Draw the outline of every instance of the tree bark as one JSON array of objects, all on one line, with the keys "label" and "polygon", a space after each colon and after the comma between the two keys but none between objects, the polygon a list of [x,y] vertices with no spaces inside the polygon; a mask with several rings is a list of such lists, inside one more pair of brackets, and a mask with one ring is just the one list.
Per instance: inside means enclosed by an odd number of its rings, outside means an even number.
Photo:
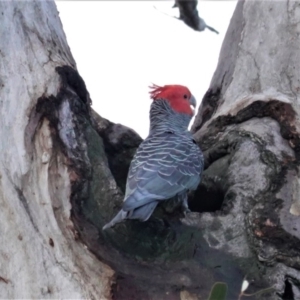
[{"label": "tree bark", "polygon": [[[70,201],[72,194],[72,185],[78,181],[79,175],[72,167],[75,162],[76,151],[80,151],[80,137],[75,134],[75,120],[88,112],[80,112],[88,107],[88,93],[82,88],[76,90],[83,82],[74,70],[76,66],[66,40],[54,1],[5,1],[0,3],[0,115],[0,154],[0,299],[26,299],[56,298],[93,299],[109,299],[111,295],[110,287],[114,273],[112,269],[98,260],[78,239],[71,217],[72,207]],[[57,71],[65,69],[73,72],[73,85]]]},{"label": "tree bark", "polygon": [[103,233],[102,227],[121,206],[128,166],[141,139],[133,130],[103,119],[90,108],[91,100],[68,47],[54,2],[49,1],[0,3],[0,43],[1,47],[0,78],[1,147],[0,166],[0,258],[0,298],[174,299],[206,299],[213,284],[218,280],[228,284],[228,299],[237,299],[245,276],[251,282],[248,293],[272,286],[271,291],[255,296],[259,299],[300,299],[299,283],[300,212],[298,171],[300,146],[299,107],[298,102],[300,73],[297,66],[300,59],[299,28],[300,2],[248,1],[238,3],[222,47],[218,67],[200,107],[192,130],[205,155],[205,170],[202,182],[189,200],[192,213],[185,217],[172,205],[160,205],[148,222],[127,221]]},{"label": "tree bark", "polygon": [[253,266],[243,273],[249,277],[255,276],[257,281],[266,280],[268,286],[275,286],[272,293],[261,295],[262,299],[300,299],[299,280],[300,239],[299,164],[300,160],[299,87],[300,75],[298,65],[300,58],[299,33],[300,1],[239,1],[222,47],[218,65],[208,90],[203,100],[192,130],[206,155],[206,169],[202,184],[206,199],[199,199],[198,209],[201,210],[213,204],[206,203],[214,200],[219,193],[223,195],[219,200],[218,214],[204,213],[192,224],[206,226],[202,234],[211,247],[251,262]]}]

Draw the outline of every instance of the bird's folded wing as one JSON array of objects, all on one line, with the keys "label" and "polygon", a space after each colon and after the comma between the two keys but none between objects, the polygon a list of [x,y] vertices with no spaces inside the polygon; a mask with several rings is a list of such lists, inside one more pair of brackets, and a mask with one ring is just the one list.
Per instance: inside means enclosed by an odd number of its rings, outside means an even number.
[{"label": "bird's folded wing", "polygon": [[196,188],[199,182],[203,167],[203,159],[202,154],[197,145],[194,144],[192,138],[176,136],[176,134],[164,133],[148,139],[141,144],[131,165],[127,181],[126,193],[124,206],[127,211],[155,200],[159,200],[171,198],[181,191]]}]

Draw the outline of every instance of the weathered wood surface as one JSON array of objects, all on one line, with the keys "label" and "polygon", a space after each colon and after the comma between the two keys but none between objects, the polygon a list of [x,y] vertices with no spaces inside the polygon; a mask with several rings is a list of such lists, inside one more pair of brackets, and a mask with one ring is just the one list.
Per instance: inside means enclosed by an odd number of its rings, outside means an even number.
[{"label": "weathered wood surface", "polygon": [[[245,259],[254,259],[253,263],[260,269],[258,274],[267,281],[269,286],[274,285],[275,291],[269,295],[270,299],[298,299],[300,295],[299,285],[300,235],[299,176],[298,171],[300,160],[300,131],[299,114],[300,69],[298,67],[300,56],[299,33],[300,1],[240,1],[236,9],[222,47],[218,65],[208,90],[203,100],[193,127],[196,137],[206,154],[207,160],[207,167],[204,180],[212,190],[220,189],[224,196],[221,208],[221,215],[202,214],[196,223],[205,224],[205,238],[207,242],[214,241],[210,247],[233,253],[231,248],[240,249],[236,254]],[[212,226],[216,222],[223,224],[216,231]],[[269,299],[266,295],[261,295],[262,299]],[[229,232],[232,239],[225,238]]]},{"label": "weathered wood surface", "polygon": [[119,208],[122,201],[127,169],[135,150],[142,139],[132,130],[104,119],[91,110],[89,94],[72,58],[54,3],[49,1],[32,2],[0,2],[0,85],[0,177],[0,261],[0,298],[47,298],[144,299],[205,299],[215,281],[226,281],[229,287],[229,299],[237,298],[244,276],[251,280],[249,293],[274,285],[274,290],[257,297],[261,299],[285,299],[289,296],[299,299],[299,246],[300,214],[298,169],[299,163],[299,65],[300,58],[299,27],[300,9],[299,2],[283,1],[253,1],[239,2],[224,41],[218,66],[201,106],[192,129],[205,154],[206,164],[203,180],[195,194],[190,197],[191,214],[185,217],[176,208],[159,206],[152,219],[145,223],[129,221],[105,232],[100,229]]},{"label": "weathered wood surface", "polygon": [[70,103],[80,102],[79,97],[64,81],[54,68],[67,65],[72,67],[76,66],[67,44],[55,4],[50,1],[1,1],[0,7],[0,154],[0,299],[7,299],[82,298],[109,299],[111,295],[110,286],[114,271],[101,262],[82,244],[76,240],[76,233],[71,217],[72,207],[70,201],[72,190],[72,181],[76,180],[76,174],[71,171],[72,153],[76,149],[80,140],[73,136],[74,128]]}]

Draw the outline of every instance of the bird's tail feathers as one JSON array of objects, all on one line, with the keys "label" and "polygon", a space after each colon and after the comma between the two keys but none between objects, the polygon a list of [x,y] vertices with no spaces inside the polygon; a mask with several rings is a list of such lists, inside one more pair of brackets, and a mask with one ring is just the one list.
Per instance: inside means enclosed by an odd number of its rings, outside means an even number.
[{"label": "bird's tail feathers", "polygon": [[161,196],[152,194],[143,194],[138,191],[137,191],[132,195],[131,195],[128,197],[126,199],[123,203],[123,207],[122,207],[124,211],[131,211],[148,204],[157,201],[155,200],[159,200],[163,199]]},{"label": "bird's tail feathers", "polygon": [[128,212],[123,210],[122,208],[115,217],[109,222],[105,225],[104,225],[102,229],[105,230],[112,227],[116,224],[122,222],[123,220],[127,218],[128,214]]},{"label": "bird's tail feathers", "polygon": [[137,208],[130,212],[128,218],[133,219],[138,219],[142,221],[147,221],[152,214],[158,203],[158,201],[153,201],[149,203]]},{"label": "bird's tail feathers", "polygon": [[158,203],[158,201],[153,201],[130,211],[124,211],[122,208],[118,213],[110,222],[103,226],[103,230],[110,228],[126,219],[138,219],[141,221],[147,221],[152,214]]}]

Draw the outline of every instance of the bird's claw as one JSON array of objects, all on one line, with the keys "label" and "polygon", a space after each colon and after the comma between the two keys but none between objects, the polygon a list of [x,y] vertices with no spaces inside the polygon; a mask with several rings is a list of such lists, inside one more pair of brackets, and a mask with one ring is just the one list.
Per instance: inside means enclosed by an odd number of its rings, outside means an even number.
[{"label": "bird's claw", "polygon": [[192,212],[191,211],[189,208],[185,208],[183,211],[184,216],[187,217],[188,214]]}]

